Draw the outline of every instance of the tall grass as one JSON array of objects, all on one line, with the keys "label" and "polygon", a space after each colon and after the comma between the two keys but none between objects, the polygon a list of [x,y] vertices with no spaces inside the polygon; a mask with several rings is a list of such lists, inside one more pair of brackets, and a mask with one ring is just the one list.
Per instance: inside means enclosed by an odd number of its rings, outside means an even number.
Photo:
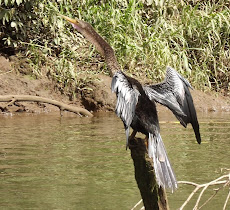
[{"label": "tall grass", "polygon": [[85,20],[93,25],[96,29],[113,47],[123,70],[137,77],[144,77],[158,82],[164,78],[165,68],[169,64],[189,79],[192,85],[201,89],[229,90],[230,74],[230,54],[229,50],[230,40],[230,3],[226,0],[215,1],[155,0],[150,4],[144,1],[126,1],[122,0],[104,1],[87,0],[83,1],[60,0],[56,1],[38,0],[32,9],[33,16],[30,20],[32,32],[20,43],[26,46],[26,52],[35,75],[47,74],[55,80],[63,91],[67,88],[74,92],[86,88],[88,83],[92,81],[98,73],[108,73],[104,61],[91,45],[67,23],[56,15],[59,13]]}]

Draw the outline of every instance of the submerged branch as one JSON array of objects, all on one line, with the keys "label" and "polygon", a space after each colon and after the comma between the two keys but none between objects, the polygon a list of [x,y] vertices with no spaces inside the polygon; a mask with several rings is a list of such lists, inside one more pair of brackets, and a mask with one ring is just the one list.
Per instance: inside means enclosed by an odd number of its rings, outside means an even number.
[{"label": "submerged branch", "polygon": [[47,103],[56,106],[61,110],[59,111],[66,111],[64,110],[71,112],[82,115],[91,117],[93,116],[89,111],[85,109],[80,107],[76,107],[69,105],[63,103],[58,101],[42,97],[37,96],[25,95],[3,95],[5,96],[0,96],[0,102],[9,102],[4,108],[11,105],[17,101],[23,101],[38,102]]}]

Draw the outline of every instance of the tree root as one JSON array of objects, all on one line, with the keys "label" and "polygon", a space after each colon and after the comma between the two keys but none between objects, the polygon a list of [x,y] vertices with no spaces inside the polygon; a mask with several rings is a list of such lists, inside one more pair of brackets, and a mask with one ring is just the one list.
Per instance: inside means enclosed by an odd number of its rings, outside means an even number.
[{"label": "tree root", "polygon": [[76,107],[69,105],[63,103],[58,101],[42,97],[37,96],[25,95],[4,95],[0,96],[0,102],[9,102],[5,107],[1,107],[4,109],[18,101],[23,101],[38,102],[47,103],[56,106],[60,109],[60,112],[65,111],[73,112],[74,113],[85,116],[91,117],[93,116],[89,111],[85,109],[80,107]]}]

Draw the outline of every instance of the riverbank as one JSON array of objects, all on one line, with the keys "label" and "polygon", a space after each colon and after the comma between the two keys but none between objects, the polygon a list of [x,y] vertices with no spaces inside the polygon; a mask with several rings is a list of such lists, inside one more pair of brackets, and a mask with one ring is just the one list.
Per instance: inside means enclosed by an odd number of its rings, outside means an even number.
[{"label": "riverbank", "polygon": [[[94,112],[103,111],[113,111],[115,106],[115,100],[116,102],[115,94],[112,94],[110,89],[111,79],[109,76],[103,75],[97,75],[97,79],[90,83],[88,89],[76,92],[75,97],[70,96],[62,90],[59,89],[57,84],[52,81],[46,76],[39,78],[35,78],[29,75],[25,74],[26,71],[21,72],[14,68],[14,57],[7,58],[3,56],[0,56],[0,95],[27,95],[44,97],[62,102],[68,104],[85,108],[90,111]],[[230,112],[230,100],[228,96],[223,96],[219,93],[213,92],[204,92],[197,90],[191,91],[197,111],[204,112]],[[58,108],[51,105],[37,102],[18,102],[8,107],[8,112],[13,113],[23,112],[32,113],[54,112],[59,110]],[[6,103],[0,102],[0,111],[3,112],[2,107],[6,105]],[[21,63],[20,68],[26,68],[26,64]],[[160,113],[162,110],[161,106],[158,109]],[[142,82],[144,78],[137,78]]]}]

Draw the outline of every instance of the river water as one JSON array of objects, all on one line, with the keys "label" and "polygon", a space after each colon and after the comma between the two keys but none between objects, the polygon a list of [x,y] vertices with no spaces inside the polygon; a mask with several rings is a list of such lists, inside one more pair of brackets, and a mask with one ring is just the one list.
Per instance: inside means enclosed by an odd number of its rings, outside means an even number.
[{"label": "river water", "polygon": [[[141,199],[134,177],[134,171],[130,151],[125,151],[125,134],[121,120],[112,113],[101,113],[92,118],[81,118],[72,114],[65,114],[62,118],[57,114],[26,115],[22,114],[11,116],[0,116],[0,205],[1,209],[126,209],[130,209]],[[198,113],[201,128],[202,144],[198,146],[190,125],[186,130],[177,122],[170,112],[160,113],[161,134],[178,180],[184,180],[199,183],[204,183],[212,180],[222,175],[221,168],[230,168],[230,115],[225,113],[214,113],[209,115]],[[168,192],[169,204],[172,210],[179,208],[194,188],[187,185],[179,185],[179,189],[172,194]],[[218,195],[205,209],[221,209],[227,196],[226,189]],[[186,209],[192,209],[193,200]],[[211,191],[206,194],[211,195]]]}]

